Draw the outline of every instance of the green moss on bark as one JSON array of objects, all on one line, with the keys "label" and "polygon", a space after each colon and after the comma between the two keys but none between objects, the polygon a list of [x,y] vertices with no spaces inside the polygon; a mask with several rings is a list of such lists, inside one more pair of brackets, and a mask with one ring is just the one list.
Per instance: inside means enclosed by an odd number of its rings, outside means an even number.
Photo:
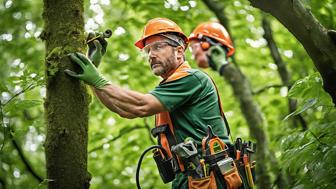
[{"label": "green moss on bark", "polygon": [[45,151],[47,166],[47,178],[51,180],[48,184],[48,188],[60,188],[64,189],[81,188],[88,188],[90,177],[87,171],[87,152],[88,130],[88,94],[85,85],[79,81],[64,74],[64,69],[78,69],[70,61],[67,57],[67,53],[78,51],[84,51],[85,47],[83,9],[83,0],[61,0],[57,1],[49,0],[44,0],[44,9],[43,16],[45,23],[44,33],[43,38],[46,43],[46,62],[47,96],[45,102],[45,111],[47,130],[45,145]]}]

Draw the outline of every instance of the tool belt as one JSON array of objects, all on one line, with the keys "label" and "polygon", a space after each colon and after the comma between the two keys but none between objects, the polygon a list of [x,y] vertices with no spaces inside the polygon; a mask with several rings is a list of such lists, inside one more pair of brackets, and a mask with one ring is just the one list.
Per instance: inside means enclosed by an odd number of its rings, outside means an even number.
[{"label": "tool belt", "polygon": [[[255,176],[255,161],[253,161],[251,156],[255,151],[255,144],[251,142],[243,142],[241,138],[237,138],[234,145],[227,145],[217,136],[213,133],[211,127],[208,125],[208,135],[202,139],[202,157],[199,157],[197,150],[195,141],[191,138],[187,138],[183,143],[176,144],[171,147],[172,156],[170,157],[164,155],[159,148],[153,151],[153,156],[158,168],[161,177],[164,183],[167,183],[173,181],[177,173],[182,172],[188,176],[188,189],[215,189],[219,188],[234,189],[249,189],[254,188]],[[181,164],[184,166],[183,170],[181,170]]]}]

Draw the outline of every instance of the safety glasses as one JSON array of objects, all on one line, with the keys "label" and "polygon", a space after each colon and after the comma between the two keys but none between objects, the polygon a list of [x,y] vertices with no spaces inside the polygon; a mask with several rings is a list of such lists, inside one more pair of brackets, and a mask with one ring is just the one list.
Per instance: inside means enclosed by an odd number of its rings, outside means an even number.
[{"label": "safety glasses", "polygon": [[147,45],[143,48],[143,52],[147,54],[149,54],[149,52],[158,52],[162,50],[169,45],[170,45],[169,42],[165,41],[158,41],[151,43]]}]

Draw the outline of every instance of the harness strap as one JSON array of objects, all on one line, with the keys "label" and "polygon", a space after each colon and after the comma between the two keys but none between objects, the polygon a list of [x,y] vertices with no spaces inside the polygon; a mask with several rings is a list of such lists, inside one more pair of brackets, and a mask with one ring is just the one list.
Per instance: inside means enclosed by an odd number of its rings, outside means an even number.
[{"label": "harness strap", "polygon": [[[165,135],[167,139],[169,144],[169,149],[172,146],[177,144],[177,142],[174,136],[169,128],[169,125],[167,124],[163,124],[165,125],[160,125],[156,127],[151,130],[151,134],[155,137],[161,134],[164,134]],[[161,142],[159,139],[159,144],[161,144]]]},{"label": "harness strap", "polygon": [[[177,141],[173,132],[173,126],[171,121],[169,112],[164,112],[160,113],[155,116],[156,120],[156,127],[151,130],[151,132],[154,137],[158,136],[158,144],[160,145],[166,150],[169,157],[175,159],[177,165],[173,165],[176,172],[179,170],[183,172],[185,170],[183,164],[177,156],[171,152],[171,148],[172,146],[177,144]],[[165,124],[159,125],[161,124],[159,123],[167,123]]]},{"label": "harness strap", "polygon": [[153,137],[157,137],[158,135],[162,133],[166,133],[167,131],[168,126],[169,128],[168,124],[164,124],[166,125],[161,125],[156,127],[152,129],[151,128],[151,133]]},{"label": "harness strap", "polygon": [[208,155],[204,157],[204,158],[207,163],[210,163],[210,165],[215,165],[217,161],[223,159],[227,156],[223,153],[216,153],[218,154]]},{"label": "harness strap", "polygon": [[211,77],[209,77],[214,85],[215,87],[218,98],[218,103],[220,110],[221,116],[223,117],[225,124],[228,134],[229,136],[231,132],[230,129],[229,125],[223,110],[222,108],[221,101],[219,94],[218,89],[215,83]]}]

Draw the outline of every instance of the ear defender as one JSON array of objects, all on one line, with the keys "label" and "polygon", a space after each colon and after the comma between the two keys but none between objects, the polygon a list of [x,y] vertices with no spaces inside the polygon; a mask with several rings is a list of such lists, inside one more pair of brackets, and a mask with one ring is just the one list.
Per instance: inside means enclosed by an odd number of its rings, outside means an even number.
[{"label": "ear defender", "polygon": [[204,51],[209,49],[211,45],[210,44],[209,42],[205,41],[204,40],[201,44],[201,47]]}]

